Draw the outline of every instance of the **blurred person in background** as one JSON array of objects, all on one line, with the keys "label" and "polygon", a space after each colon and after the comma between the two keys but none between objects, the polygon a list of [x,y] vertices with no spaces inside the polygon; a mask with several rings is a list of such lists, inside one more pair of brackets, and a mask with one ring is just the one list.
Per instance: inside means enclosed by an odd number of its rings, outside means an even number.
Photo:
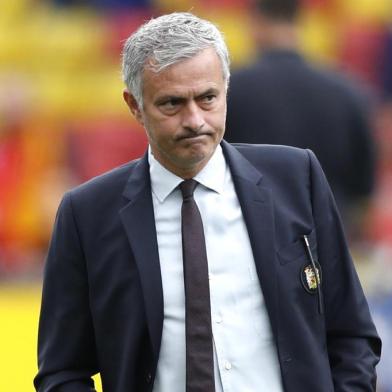
[{"label": "blurred person in background", "polygon": [[232,75],[228,97],[228,110],[225,139],[230,142],[273,144],[289,145],[313,150],[320,162],[333,191],[350,239],[354,241],[361,239],[361,228],[374,187],[375,177],[375,144],[371,126],[372,120],[370,95],[347,78],[331,70],[318,68],[308,63],[301,54],[298,36],[298,18],[300,10],[300,0],[256,0],[255,11],[252,15],[254,35],[260,54],[259,60],[247,68],[239,70]]},{"label": "blurred person in background", "polygon": [[46,263],[39,331],[39,372],[35,379],[36,390],[41,392],[94,391],[91,375],[100,372],[104,392],[146,391],[163,392],[263,391],[274,392],[333,391],[374,392],[376,387],[375,367],[379,359],[381,345],[347,247],[337,211],[327,182],[317,159],[310,151],[284,146],[231,145],[223,140],[226,115],[226,99],[230,76],[228,51],[221,34],[213,24],[188,13],[174,13],[151,20],[138,29],[126,42],[123,55],[124,98],[132,114],[145,128],[150,145],[142,158],[128,163],[67,192],[60,205]]}]

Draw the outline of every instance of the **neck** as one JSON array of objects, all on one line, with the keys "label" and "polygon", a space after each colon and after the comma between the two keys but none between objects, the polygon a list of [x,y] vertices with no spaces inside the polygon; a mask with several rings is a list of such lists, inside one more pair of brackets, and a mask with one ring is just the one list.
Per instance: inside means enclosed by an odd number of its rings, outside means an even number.
[{"label": "neck", "polygon": [[264,18],[258,22],[255,27],[255,37],[258,48],[262,50],[272,49],[299,50],[299,44],[297,27],[294,22],[287,21],[269,20]]}]

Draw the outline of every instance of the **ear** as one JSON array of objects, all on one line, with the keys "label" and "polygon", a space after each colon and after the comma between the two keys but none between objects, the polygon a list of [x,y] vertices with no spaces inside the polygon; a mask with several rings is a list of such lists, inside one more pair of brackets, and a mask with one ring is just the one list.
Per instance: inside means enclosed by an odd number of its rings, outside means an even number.
[{"label": "ear", "polygon": [[123,98],[127,105],[137,121],[142,125],[144,125],[143,118],[140,107],[139,106],[134,96],[130,93],[128,89],[124,89],[123,92]]}]

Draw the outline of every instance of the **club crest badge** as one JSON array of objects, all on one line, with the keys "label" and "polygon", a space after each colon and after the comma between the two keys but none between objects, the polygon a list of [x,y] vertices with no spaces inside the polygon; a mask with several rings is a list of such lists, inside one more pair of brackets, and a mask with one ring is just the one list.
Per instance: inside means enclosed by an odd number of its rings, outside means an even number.
[{"label": "club crest badge", "polygon": [[316,264],[316,274],[315,274],[311,264],[308,264],[303,267],[301,271],[301,281],[303,286],[308,293],[313,294],[317,292],[317,288],[320,283],[321,285],[321,272],[320,274],[321,269],[318,263],[314,263]]}]

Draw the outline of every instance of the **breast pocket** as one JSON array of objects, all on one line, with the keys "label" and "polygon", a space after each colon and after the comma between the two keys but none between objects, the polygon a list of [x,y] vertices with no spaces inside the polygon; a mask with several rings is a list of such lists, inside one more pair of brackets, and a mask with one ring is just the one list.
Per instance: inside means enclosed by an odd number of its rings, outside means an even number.
[{"label": "breast pocket", "polygon": [[[309,257],[306,251],[306,246],[303,238],[300,234],[296,241],[280,248],[277,252],[279,260],[281,265],[285,265],[292,262],[297,262],[300,260],[308,260],[310,263]],[[314,229],[308,234],[304,233],[308,239],[310,248],[312,252],[313,258],[318,260],[317,253],[317,246],[316,233]]]},{"label": "breast pocket", "polygon": [[[318,297],[322,286],[322,270],[318,261],[316,231],[314,230],[309,233],[304,233],[307,237],[309,248],[308,250],[302,234],[299,234],[296,241],[281,248],[277,251],[279,262],[279,280],[280,294],[284,304],[289,305],[292,309],[306,317],[312,317],[316,315],[320,306]],[[315,270],[310,257],[312,256],[316,269]]]}]

